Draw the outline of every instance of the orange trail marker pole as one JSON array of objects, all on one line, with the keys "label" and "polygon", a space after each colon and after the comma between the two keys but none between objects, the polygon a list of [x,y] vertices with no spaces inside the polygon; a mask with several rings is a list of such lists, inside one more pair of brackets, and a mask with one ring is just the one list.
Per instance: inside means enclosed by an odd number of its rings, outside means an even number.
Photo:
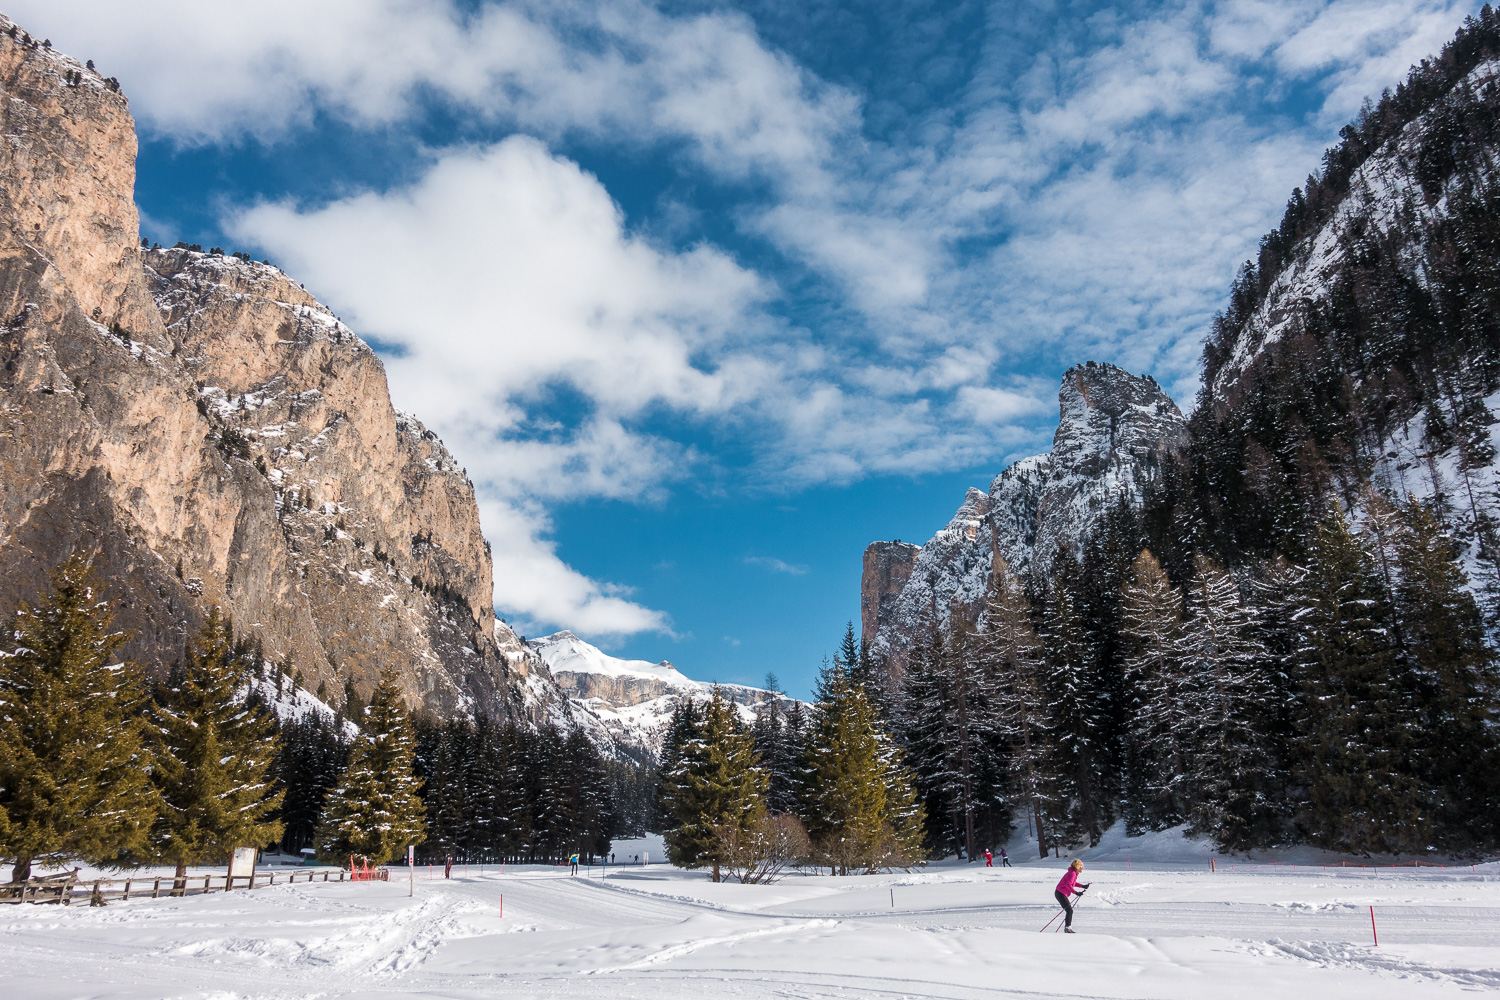
[{"label": "orange trail marker pole", "polygon": [[1373,905],[1370,905],[1370,912],[1372,928],[1372,936],[1374,940],[1374,945],[1378,947],[1378,934],[1376,927]]},{"label": "orange trail marker pole", "polygon": [[1211,872],[1215,872],[1214,862],[1214,858],[1210,857]]}]

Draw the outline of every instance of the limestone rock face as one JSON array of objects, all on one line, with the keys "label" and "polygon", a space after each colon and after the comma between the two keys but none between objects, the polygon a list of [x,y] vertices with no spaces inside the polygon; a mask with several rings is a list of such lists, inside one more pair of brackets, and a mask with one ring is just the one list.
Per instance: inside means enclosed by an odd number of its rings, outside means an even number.
[{"label": "limestone rock face", "polygon": [[872,639],[881,626],[889,620],[895,603],[910,576],[920,546],[897,541],[873,541],[864,551],[861,587],[861,630],[866,640]]},{"label": "limestone rock face", "polygon": [[[1034,586],[1045,578],[1060,548],[1078,553],[1108,510],[1121,501],[1138,504],[1144,483],[1157,473],[1166,456],[1187,447],[1187,425],[1175,404],[1150,377],[1139,377],[1114,366],[1089,362],[1064,374],[1059,395],[1060,418],[1052,453],[1015,462],[992,481],[988,493],[972,487],[952,520],[915,554],[906,581],[872,630],[865,624],[865,644],[899,673],[912,643],[925,628],[946,624],[954,607],[975,611],[988,592],[997,564]],[[862,594],[879,589],[867,548]]]},{"label": "limestone rock face", "polygon": [[395,668],[410,703],[442,714],[484,712],[501,718],[538,719],[572,712],[541,661],[493,616],[490,551],[481,534],[474,488],[435,435],[391,406],[383,365],[370,348],[288,277],[272,266],[186,250],[141,250],[133,198],[135,134],[125,98],[96,74],[62,55],[11,38],[0,33],[0,109],[6,137],[0,155],[0,614],[39,593],[51,569],[76,548],[92,554],[122,627],[134,633],[124,652],[159,671],[171,664],[209,606],[224,606],[239,634],[258,638],[268,658],[284,661],[310,691],[325,684],[336,703],[347,680],[366,696],[383,666]]}]

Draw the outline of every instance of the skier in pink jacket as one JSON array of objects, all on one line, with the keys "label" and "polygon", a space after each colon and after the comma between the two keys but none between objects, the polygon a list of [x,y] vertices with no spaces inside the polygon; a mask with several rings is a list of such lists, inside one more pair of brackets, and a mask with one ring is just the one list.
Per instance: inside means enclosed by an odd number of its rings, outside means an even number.
[{"label": "skier in pink jacket", "polygon": [[1089,887],[1089,883],[1078,883],[1078,877],[1084,868],[1083,861],[1074,859],[1057,885],[1054,894],[1065,913],[1064,933],[1075,933],[1071,926],[1074,909],[1071,896],[1081,896]]}]

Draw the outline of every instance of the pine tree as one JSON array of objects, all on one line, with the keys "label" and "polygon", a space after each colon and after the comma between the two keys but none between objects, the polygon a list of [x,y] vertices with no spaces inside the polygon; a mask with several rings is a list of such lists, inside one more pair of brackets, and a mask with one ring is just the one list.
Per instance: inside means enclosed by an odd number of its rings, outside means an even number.
[{"label": "pine tree", "polygon": [[1256,638],[1253,612],[1241,599],[1238,586],[1231,575],[1201,554],[1196,556],[1189,605],[1191,615],[1184,650],[1196,678],[1190,725],[1184,728],[1191,738],[1188,818],[1191,831],[1210,834],[1228,849],[1245,849],[1274,841],[1279,811],[1272,777],[1277,771],[1269,737],[1273,689],[1265,666],[1266,650]]},{"label": "pine tree", "polygon": [[686,747],[700,737],[700,719],[696,704],[689,697],[676,699],[663,739],[658,770],[659,774],[657,807],[655,828],[663,830],[674,823],[675,819],[670,800],[673,790],[669,777],[676,771]]},{"label": "pine tree", "polygon": [[415,741],[393,670],[383,673],[360,722],[360,732],[350,749],[349,762],[337,786],[330,791],[315,843],[320,860],[342,863],[352,856],[364,856],[377,865],[388,861],[408,845],[421,843],[425,835],[424,810],[417,794],[421,784],[413,773]]},{"label": "pine tree", "polygon": [[686,868],[711,867],[713,882],[720,882],[729,846],[750,837],[765,817],[766,777],[755,756],[752,738],[739,721],[732,705],[717,687],[704,707],[695,738],[683,745],[671,771],[664,773],[663,784],[673,823],[664,834],[668,856],[673,864]]},{"label": "pine tree", "polygon": [[472,726],[467,720],[455,719],[433,727],[432,758],[421,779],[422,797],[427,826],[424,847],[429,855],[440,858],[457,857],[466,859],[473,840],[470,827],[476,825],[483,831],[489,819],[481,805],[489,790],[488,784],[470,783],[476,741]]},{"label": "pine tree", "polygon": [[1420,791],[1409,769],[1414,731],[1409,713],[1410,699],[1390,637],[1391,608],[1377,574],[1340,510],[1334,507],[1314,532],[1307,569],[1298,591],[1300,646],[1297,653],[1303,693],[1298,720],[1300,779],[1306,791],[1297,820],[1313,844],[1350,852],[1386,852],[1413,849],[1428,843],[1429,821],[1420,808]]},{"label": "pine tree", "polygon": [[763,764],[770,774],[770,785],[768,793],[768,809],[779,814],[796,814],[802,800],[806,774],[806,750],[809,722],[801,701],[794,701],[787,709],[774,756]]},{"label": "pine tree", "polygon": [[1495,772],[1500,760],[1491,721],[1500,687],[1493,650],[1485,643],[1479,607],[1465,587],[1466,578],[1452,540],[1445,535],[1433,509],[1413,499],[1401,511],[1402,528],[1395,545],[1401,581],[1396,594],[1407,656],[1415,672],[1420,706],[1415,767],[1424,785],[1437,843],[1449,849],[1468,850],[1495,842],[1494,809],[1497,804]]},{"label": "pine tree", "polygon": [[998,735],[1008,745],[1013,798],[1026,807],[1038,841],[1039,856],[1046,857],[1050,848],[1047,820],[1054,791],[1053,771],[1057,760],[1053,751],[1053,728],[1048,714],[1043,684],[1046,670],[1042,643],[1032,624],[1029,603],[1016,578],[997,560],[992,591],[985,602],[976,643],[976,653],[994,678]]},{"label": "pine tree", "polygon": [[817,705],[809,730],[806,749],[806,775],[801,812],[816,851],[830,870],[840,875],[918,863],[925,817],[921,808],[912,801],[911,780],[898,749],[877,725],[876,715],[860,687],[851,681],[841,663],[825,664],[819,680]]},{"label": "pine tree", "polygon": [[1181,821],[1186,811],[1186,780],[1190,748],[1188,729],[1193,726],[1196,695],[1194,680],[1188,673],[1181,599],[1151,551],[1143,549],[1132,565],[1132,579],[1124,588],[1121,605],[1122,633],[1127,643],[1126,673],[1129,695],[1129,736],[1127,740],[1127,827],[1132,833],[1169,827]]},{"label": "pine tree", "polygon": [[281,845],[284,851],[294,853],[313,845],[328,790],[336,784],[347,763],[348,745],[332,715],[318,710],[281,723],[279,747],[274,768],[276,788],[284,794],[279,815],[284,827]]},{"label": "pine tree", "polygon": [[1045,610],[1042,633],[1047,666],[1045,684],[1048,717],[1053,720],[1057,789],[1052,825],[1065,842],[1097,844],[1106,821],[1102,731],[1107,712],[1095,670],[1095,658],[1086,626],[1079,611],[1072,581],[1077,575],[1076,563],[1066,551],[1059,554],[1059,565]]},{"label": "pine tree", "polygon": [[50,592],[36,605],[23,605],[11,618],[0,653],[0,818],[0,854],[14,859],[13,881],[28,879],[33,858],[75,856],[97,865],[146,851],[159,800],[149,781],[150,761],[145,723],[140,714],[143,683],[137,666],[114,657],[125,636],[110,630],[111,617],[84,558],[75,554],[53,574]]},{"label": "pine tree", "polygon": [[226,861],[237,846],[258,846],[280,839],[284,826],[274,816],[285,794],[275,790],[271,772],[279,744],[273,722],[264,709],[246,702],[244,691],[251,667],[245,656],[236,654],[228,621],[216,607],[206,617],[181,666],[160,691],[152,713],[155,757],[152,778],[162,804],[152,831],[154,855],[175,865],[179,889],[189,865]]},{"label": "pine tree", "polygon": [[940,634],[914,651],[903,698],[903,747],[928,820],[928,843],[940,849],[955,847],[971,862],[981,850],[1009,836],[1011,806],[1005,793],[1004,745],[993,660],[980,654],[981,643],[962,609],[953,609],[946,639]]}]

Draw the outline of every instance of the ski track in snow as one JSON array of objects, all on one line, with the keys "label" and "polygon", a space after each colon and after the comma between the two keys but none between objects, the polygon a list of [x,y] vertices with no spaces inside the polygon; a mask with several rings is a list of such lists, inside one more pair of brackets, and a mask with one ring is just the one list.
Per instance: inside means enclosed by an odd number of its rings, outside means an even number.
[{"label": "ski track in snow", "polygon": [[[719,883],[665,866],[613,868],[604,878],[574,878],[550,866],[459,871],[453,880],[419,877],[413,898],[399,868],[389,883],[313,883],[220,895],[114,903],[107,908],[10,907],[0,910],[0,977],[6,997],[207,1000],[394,997],[647,998],[656,999],[861,997],[972,1000],[983,997],[1160,998],[1164,1000],[1313,994],[1324,1000],[1452,996],[1500,990],[1500,864],[1469,869],[1379,870],[1225,866],[1213,874],[1197,862],[1148,864],[1136,853],[1133,865],[1089,862],[1092,887],[1077,909],[1077,936],[1036,932],[1057,911],[1050,898],[1064,861],[1025,862],[1012,869],[986,869],[947,862],[919,872],[843,878],[795,875],[769,887]],[[1382,944],[1369,940],[1369,906],[1375,906]]]}]

